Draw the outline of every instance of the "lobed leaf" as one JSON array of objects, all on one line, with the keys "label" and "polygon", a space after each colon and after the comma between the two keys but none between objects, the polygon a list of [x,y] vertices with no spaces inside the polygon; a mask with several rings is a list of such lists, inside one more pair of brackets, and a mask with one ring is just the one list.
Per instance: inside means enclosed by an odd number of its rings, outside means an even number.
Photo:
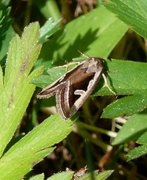
[{"label": "lobed leaf", "polygon": [[30,178],[28,179],[31,180],[44,180],[44,174],[43,173],[38,175],[37,175]]},{"label": "lobed leaf", "polygon": [[147,143],[147,131],[145,132],[137,139],[137,143],[140,144],[146,145]]},{"label": "lobed leaf", "polygon": [[[110,88],[118,95],[124,95],[141,94],[145,94],[147,90],[147,83],[146,79],[147,75],[147,65],[146,63],[130,61],[118,60],[112,59],[111,61],[107,61],[105,66],[104,73],[106,74],[107,78],[110,82]],[[107,87],[105,87],[98,91],[97,89],[95,95],[113,95]]]},{"label": "lobed leaf", "polygon": [[82,176],[77,179],[82,180],[87,180],[91,179],[100,180],[106,180],[110,175],[111,177],[111,175],[113,172],[113,170],[105,170],[107,171],[99,172],[100,173],[96,172],[88,173],[83,176]]},{"label": "lobed leaf", "polygon": [[10,148],[4,155],[1,159],[0,162],[0,179],[21,179],[24,175],[30,171],[33,165],[34,165],[54,150],[54,148],[50,147],[56,144],[65,138],[72,130],[72,124],[71,120],[65,121],[60,117],[58,115],[54,115],[44,121],[25,136]]},{"label": "lobed leaf", "polygon": [[120,130],[117,135],[112,144],[115,145],[117,145],[121,143],[128,142],[130,140],[135,139],[140,136],[143,132],[147,130],[147,125],[146,121],[147,117],[146,113],[139,113],[141,114],[136,114],[129,117],[128,120]]},{"label": "lobed leaf", "polygon": [[25,29],[21,39],[18,35],[15,36],[10,43],[6,65],[5,71],[4,82],[4,87],[2,91],[1,90],[0,102],[2,105],[0,109],[0,133],[1,131],[0,138],[0,157],[3,152],[6,146],[12,137],[16,129],[19,124],[24,113],[29,103],[33,93],[35,89],[35,85],[34,85],[30,83],[31,81],[42,73],[41,69],[36,70],[31,73],[32,74],[29,78],[28,76],[34,64],[37,59],[41,46],[38,44],[39,34],[39,27],[38,23],[32,23]]},{"label": "lobed leaf", "polygon": [[147,38],[147,16],[146,12],[147,8],[147,4],[146,1],[142,0],[134,0],[133,3],[129,0],[112,0],[108,2],[110,3],[106,3],[105,6],[111,11],[116,14],[117,14],[118,17],[127,24],[131,26],[133,30],[140,34],[142,37]]},{"label": "lobed leaf", "polygon": [[128,96],[118,99],[106,107],[103,112],[102,115],[103,118],[113,118],[123,116],[129,116],[142,111],[146,108],[147,108],[147,93],[145,92],[144,94],[140,95],[136,95]]},{"label": "lobed leaf", "polygon": [[40,32],[40,37],[39,42],[42,43],[46,42],[50,36],[51,36],[56,32],[59,30],[61,22],[61,20],[54,21],[53,18],[49,18],[43,26],[41,27]]},{"label": "lobed leaf", "polygon": [[134,159],[139,158],[139,157],[144,155],[147,154],[147,144],[140,146],[130,151],[127,155],[127,161],[133,160]]},{"label": "lobed leaf", "polygon": [[72,179],[74,172],[72,171],[65,171],[67,172],[63,172],[57,173],[52,176],[46,179],[49,180],[56,180],[61,179],[72,180]]},{"label": "lobed leaf", "polygon": [[66,60],[70,60],[76,57],[79,57],[80,53],[77,51],[81,51],[89,56],[103,57],[107,57],[119,41],[124,35],[128,28],[124,23],[114,16],[115,15],[111,13],[104,7],[102,6],[76,19],[69,23],[65,26],[64,30],[62,30],[55,35],[55,37],[45,44],[41,52],[40,58],[46,59],[47,61],[50,56],[50,59],[54,59],[58,64],[62,64]]},{"label": "lobed leaf", "polygon": [[0,33],[1,31],[0,36],[0,61],[4,59],[7,53],[10,40],[11,40],[15,33],[12,27],[12,19],[10,17],[10,7],[9,7],[6,5],[2,5],[2,2],[1,5],[2,6],[0,10]]}]

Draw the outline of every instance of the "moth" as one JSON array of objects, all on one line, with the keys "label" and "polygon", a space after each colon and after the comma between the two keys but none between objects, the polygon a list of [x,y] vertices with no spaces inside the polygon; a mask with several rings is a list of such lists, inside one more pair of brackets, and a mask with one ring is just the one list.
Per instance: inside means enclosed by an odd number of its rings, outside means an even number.
[{"label": "moth", "polygon": [[66,74],[50,85],[44,88],[37,96],[37,97],[41,99],[46,98],[50,98],[50,97],[55,95],[56,99],[56,105],[58,113],[65,119],[70,117],[79,110],[79,109],[87,99],[93,91],[96,85],[100,79],[103,71],[103,59],[93,57],[87,59],[78,65],[68,72]]}]

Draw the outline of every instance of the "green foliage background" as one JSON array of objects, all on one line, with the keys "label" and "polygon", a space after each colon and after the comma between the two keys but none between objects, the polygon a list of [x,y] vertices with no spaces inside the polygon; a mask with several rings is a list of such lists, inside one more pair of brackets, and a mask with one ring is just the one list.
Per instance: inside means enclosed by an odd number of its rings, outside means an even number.
[{"label": "green foliage background", "polygon": [[[78,179],[105,179],[109,178],[116,179],[121,177],[126,178],[139,178],[147,176],[139,170],[140,162],[138,158],[143,158],[141,166],[146,169],[145,157],[140,157],[147,153],[146,126],[147,114],[146,115],[147,102],[147,71],[146,56],[147,18],[146,14],[147,8],[147,3],[142,0],[125,0],[115,0],[93,3],[93,8],[88,4],[80,4],[75,1],[69,4],[65,1],[45,0],[38,2],[30,0],[26,2],[8,0],[0,2],[0,28],[1,32],[0,39],[0,91],[1,89],[0,99],[0,179],[22,179],[23,177],[27,179],[71,179],[76,176],[81,169],[84,169],[84,174]],[[79,51],[89,57],[100,57],[105,59],[104,68],[104,72],[110,87],[115,91],[115,96],[105,85],[102,78],[92,95],[86,102],[77,115],[66,121],[56,114],[51,116],[48,107],[55,106],[55,101],[53,98],[41,101],[36,99],[36,87],[44,87],[58,79],[85,58]],[[77,12],[77,8],[81,8],[81,15],[75,16]],[[99,169],[104,171],[100,173],[93,171]],[[120,174],[119,165],[121,165],[121,171],[125,174]],[[133,148],[128,147],[133,142]],[[72,170],[65,171],[66,167]],[[42,167],[48,165],[46,170]],[[129,172],[127,166],[131,167]],[[83,167],[87,166],[88,171]],[[104,160],[106,156],[110,158]],[[59,172],[51,177],[55,172]],[[126,167],[123,162],[127,163]],[[134,174],[134,166],[136,169]],[[132,176],[129,175],[131,171]]]}]

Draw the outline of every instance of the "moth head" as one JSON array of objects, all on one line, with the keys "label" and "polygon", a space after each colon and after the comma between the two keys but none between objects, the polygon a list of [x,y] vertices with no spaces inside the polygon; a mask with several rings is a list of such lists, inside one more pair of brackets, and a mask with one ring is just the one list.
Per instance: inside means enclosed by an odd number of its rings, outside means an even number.
[{"label": "moth head", "polygon": [[98,71],[101,71],[103,68],[103,61],[101,59],[95,58],[90,58],[83,64],[83,68],[87,68],[86,72],[89,73],[94,73]]}]

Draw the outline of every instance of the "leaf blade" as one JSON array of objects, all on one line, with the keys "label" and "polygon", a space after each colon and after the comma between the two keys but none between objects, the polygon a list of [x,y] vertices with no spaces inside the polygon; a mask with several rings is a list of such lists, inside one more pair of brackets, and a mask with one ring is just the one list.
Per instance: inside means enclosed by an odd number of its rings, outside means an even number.
[{"label": "leaf blade", "polygon": [[[9,178],[14,176],[16,178],[14,179],[19,179],[23,177],[26,173],[30,171],[32,166],[38,162],[49,153],[51,153],[53,150],[52,146],[56,144],[65,138],[72,130],[72,124],[73,124],[70,120],[66,121],[57,115],[55,115],[48,118],[30,132],[20,140],[7,151],[1,159],[0,162],[0,178],[3,179],[9,179]],[[6,168],[8,170],[6,174],[5,172]]]},{"label": "leaf blade", "polygon": [[131,1],[127,0],[128,1],[118,0],[112,0],[107,4],[105,5],[108,9],[118,15],[119,18],[129,25],[138,33],[142,36],[142,37],[147,38],[147,14],[146,16],[147,3],[143,0],[134,0],[133,3]]}]

